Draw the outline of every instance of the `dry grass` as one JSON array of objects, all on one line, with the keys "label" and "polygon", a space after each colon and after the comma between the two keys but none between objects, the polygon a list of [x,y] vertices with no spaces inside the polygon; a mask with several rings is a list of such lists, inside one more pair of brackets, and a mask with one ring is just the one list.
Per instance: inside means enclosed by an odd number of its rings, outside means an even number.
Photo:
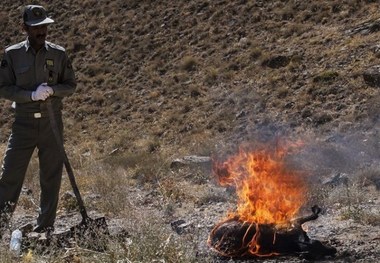
[{"label": "dry grass", "polygon": [[380,212],[376,204],[378,201],[376,198],[378,191],[375,186],[375,177],[378,181],[380,177],[379,169],[371,168],[355,174],[351,175],[352,178],[348,178],[347,184],[340,184],[337,186],[332,187],[326,186],[322,186],[318,189],[315,189],[314,195],[311,199],[311,203],[318,203],[330,208],[334,208],[338,210],[342,220],[348,220],[350,219],[362,224],[367,225],[379,226],[380,218]]},{"label": "dry grass", "polygon": [[211,86],[216,83],[217,80],[219,75],[219,69],[214,67],[209,67],[206,69],[205,80],[204,78],[205,83],[206,83]]},{"label": "dry grass", "polygon": [[198,59],[192,56],[185,56],[182,60],[180,65],[180,69],[181,69],[185,71],[193,71],[195,70],[198,63]]},{"label": "dry grass", "polygon": [[[190,187],[176,182],[181,173],[170,173],[163,160],[158,160],[148,154],[134,155],[128,155],[123,159],[111,156],[101,161],[96,160],[97,156],[88,155],[84,158],[82,153],[78,152],[71,157],[76,160],[75,169],[77,183],[85,199],[86,205],[89,210],[95,209],[111,217],[125,218],[121,226],[130,234],[126,239],[120,240],[113,238],[106,240],[109,248],[103,254],[79,248],[61,252],[45,251],[43,256],[34,250],[29,255],[30,261],[25,259],[21,262],[39,262],[48,255],[49,262],[115,262],[119,260],[125,260],[119,262],[159,262],[163,260],[167,262],[196,262],[194,252],[189,249],[189,239],[185,243],[174,234],[170,228],[165,228],[162,216],[152,207],[141,208],[145,202],[146,188],[155,189],[152,197],[156,199],[153,203],[157,203],[169,214],[172,205],[180,200],[197,198],[188,194],[195,193]],[[36,157],[35,155],[29,168],[26,186],[34,193],[39,193],[38,178],[35,174],[38,170]],[[1,252],[3,262],[15,262],[11,254],[5,250]],[[62,192],[72,190],[65,178],[62,188]],[[19,203],[25,209],[35,210],[37,207],[29,207],[25,201]],[[65,202],[61,199],[59,211],[67,207]],[[89,197],[87,193],[100,197],[94,199]],[[140,163],[149,163],[149,165],[142,167]],[[34,196],[35,200],[38,204],[38,196]]]},{"label": "dry grass", "polygon": [[319,83],[330,82],[336,79],[339,75],[337,72],[328,70],[318,74],[316,77],[314,77],[313,81]]},{"label": "dry grass", "polygon": [[[112,239],[110,251],[101,256],[79,250],[65,256],[51,256],[48,262],[114,262],[120,261],[165,262],[197,262],[193,254],[196,244],[187,237],[175,237],[162,219],[170,220],[184,203],[192,207],[187,213],[193,213],[193,208],[205,204],[229,200],[224,194],[210,190],[209,170],[183,169],[176,171],[170,170],[170,160],[187,154],[211,155],[219,145],[228,145],[227,151],[236,146],[237,142],[252,139],[262,129],[291,127],[293,132],[315,131],[316,137],[328,136],[337,131],[370,131],[378,119],[378,88],[366,86],[361,77],[362,69],[376,63],[379,55],[372,52],[378,41],[377,34],[358,34],[350,36],[344,32],[366,21],[378,18],[379,2],[359,0],[306,2],[294,1],[193,1],[162,1],[154,5],[145,1],[105,1],[70,1],[70,8],[63,1],[42,1],[51,11],[56,23],[51,27],[49,40],[67,48],[78,78],[78,92],[65,100],[65,129],[66,147],[80,187],[90,208],[125,220],[122,225],[131,233],[130,241],[123,243]],[[349,186],[320,190],[322,201],[330,205],[339,203],[343,218],[352,218],[366,224],[376,224],[377,214],[362,207],[371,198],[362,193],[363,181],[352,181]],[[1,44],[4,47],[25,39],[19,32],[19,2],[4,0],[0,18],[2,33]],[[37,161],[33,159],[25,181],[26,188],[31,189],[31,194],[21,196],[19,205],[34,215],[39,198]],[[0,101],[0,151],[4,152],[12,120],[8,102]],[[290,58],[289,64],[274,69],[262,66],[264,61],[279,55]],[[13,260],[4,248],[0,253],[4,261]],[[62,187],[62,193],[71,190],[66,178]],[[60,210],[72,209],[71,205],[62,203]],[[165,214],[156,215],[157,210]],[[36,255],[36,259],[46,259]]]}]

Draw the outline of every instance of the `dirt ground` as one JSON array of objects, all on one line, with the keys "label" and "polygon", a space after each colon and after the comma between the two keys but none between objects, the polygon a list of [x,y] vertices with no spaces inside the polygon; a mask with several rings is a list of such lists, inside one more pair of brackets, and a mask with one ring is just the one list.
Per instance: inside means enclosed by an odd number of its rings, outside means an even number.
[{"label": "dirt ground", "polygon": [[[218,186],[212,178],[211,170],[200,172],[196,169],[171,169],[164,166],[168,160],[188,155],[230,154],[242,141],[262,140],[287,130],[294,136],[312,142],[296,162],[312,174],[310,196],[323,210],[318,219],[307,224],[309,237],[325,242],[338,250],[336,257],[320,262],[378,262],[380,257],[380,166],[380,100],[379,83],[369,84],[362,77],[368,67],[379,65],[379,2],[358,0],[305,2],[296,0],[282,1],[240,0],[149,1],[101,1],[91,0],[45,1],[39,1],[49,9],[49,14],[56,21],[49,30],[48,40],[65,47],[76,71],[78,80],[78,92],[65,100],[65,139],[67,148],[82,187],[100,196],[100,201],[85,190],[85,200],[93,217],[105,214],[113,233],[128,232],[119,242],[125,247],[136,246],[136,256],[151,251],[153,259],[162,252],[159,244],[167,242],[175,248],[182,244],[192,260],[184,263],[269,262],[305,262],[298,255],[246,260],[221,258],[209,248],[206,241],[211,230],[236,205],[233,191]],[[3,36],[0,40],[2,48],[24,40],[20,27],[21,9],[17,1],[3,0],[1,4],[0,26]],[[1,247],[7,249],[11,230],[36,220],[38,208],[24,191],[9,230],[2,236]],[[0,149],[4,154],[13,118],[10,108],[11,102],[1,99],[0,104]],[[78,212],[60,210],[57,220],[57,231],[67,229],[81,220]],[[116,247],[106,261],[99,259],[95,262],[129,262]],[[158,258],[157,262],[183,263],[174,260]],[[32,165],[32,176],[39,174],[35,161]],[[32,195],[38,195],[36,176]],[[152,263],[152,260],[137,259],[133,262]],[[90,173],[96,175],[97,181],[88,178]],[[144,239],[145,230],[154,234]],[[138,240],[151,241],[144,247]],[[161,230],[165,235],[160,239]]]},{"label": "dirt ground", "polygon": [[[216,252],[207,245],[208,236],[215,224],[223,219],[236,205],[234,195],[231,190],[220,187],[211,180],[202,186],[202,192],[209,194],[209,199],[199,199],[194,202],[183,202],[175,204],[174,212],[169,215],[163,210],[161,205],[163,201],[160,196],[151,191],[135,189],[132,194],[139,197],[132,201],[134,206],[138,207],[147,212],[145,216],[161,218],[160,227],[168,231],[173,238],[180,240],[188,247],[188,253],[192,253],[198,262],[226,263],[231,262],[263,262],[267,263],[274,262],[308,262],[299,255],[279,256],[271,258],[233,259],[220,257]],[[352,210],[348,211],[347,207],[338,202],[334,203],[326,202],[319,217],[315,220],[305,223],[309,239],[318,240],[336,248],[337,252],[335,257],[321,259],[317,262],[376,262],[380,257],[380,228],[378,222],[363,223],[370,213],[377,216],[374,220],[378,219],[380,204],[379,191],[374,184],[369,184],[361,188],[364,198],[373,197],[352,206]],[[67,229],[71,226],[77,225],[81,220],[79,212],[74,211],[70,213],[59,213],[56,226],[56,233]],[[16,210],[12,220],[12,227],[15,228],[27,223],[34,223],[37,212],[30,209],[25,210],[21,207]],[[129,232],[134,230],[128,227],[130,218],[120,217],[107,217],[107,222],[114,238],[124,230]],[[334,192],[338,190],[339,195],[343,193],[344,186],[338,186],[330,189],[330,197],[334,198]],[[10,230],[3,236],[2,243],[4,247],[8,246]],[[102,215],[94,211],[90,211],[90,218],[96,218]],[[127,243],[127,239],[121,239],[120,243]],[[309,210],[305,211],[305,215],[310,214]]]}]

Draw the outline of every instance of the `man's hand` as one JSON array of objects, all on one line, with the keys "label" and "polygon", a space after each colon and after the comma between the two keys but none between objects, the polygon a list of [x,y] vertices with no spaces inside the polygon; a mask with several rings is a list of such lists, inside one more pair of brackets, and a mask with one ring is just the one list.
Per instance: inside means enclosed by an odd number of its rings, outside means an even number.
[{"label": "man's hand", "polygon": [[54,91],[53,90],[50,86],[47,85],[47,83],[42,83],[37,87],[36,91],[32,92],[31,99],[34,101],[38,101],[40,100],[45,101],[49,96],[53,95]]}]

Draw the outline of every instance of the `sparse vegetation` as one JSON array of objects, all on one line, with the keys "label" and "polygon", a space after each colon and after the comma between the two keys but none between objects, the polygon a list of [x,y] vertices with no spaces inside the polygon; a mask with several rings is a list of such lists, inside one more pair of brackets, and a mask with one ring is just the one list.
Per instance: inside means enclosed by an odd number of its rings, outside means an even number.
[{"label": "sparse vegetation", "polygon": [[180,67],[183,70],[187,71],[191,71],[195,70],[195,69],[197,65],[198,64],[197,59],[192,56],[185,56],[182,60]]},{"label": "sparse vegetation", "polygon": [[[325,186],[315,190],[316,191],[311,199],[311,203],[318,203],[322,204],[326,207],[337,209],[340,211],[340,220],[353,220],[361,224],[368,225],[379,226],[380,218],[380,211],[376,209],[374,192],[376,195],[376,186],[371,178],[379,178],[379,170],[375,169],[367,169],[367,170],[359,172],[353,176],[354,179],[345,178],[341,180],[336,180],[336,185],[332,186]],[[366,187],[367,191],[363,191],[363,187]]]},{"label": "sparse vegetation", "polygon": [[[329,143],[337,148],[335,154],[327,155],[318,146],[313,149],[315,155],[306,170],[314,171],[309,202],[322,205],[326,213],[320,217],[339,218],[332,235],[325,230],[321,235],[339,245],[341,259],[371,261],[380,255],[370,248],[376,240],[369,235],[379,233],[379,173],[377,168],[364,169],[379,160],[379,88],[366,85],[362,78],[363,69],[378,62],[378,31],[349,33],[361,23],[377,21],[380,4],[376,1],[320,1],[314,3],[295,1],[165,1],[85,1],[42,1],[56,22],[49,29],[48,40],[66,47],[77,73],[78,91],[64,101],[65,145],[86,203],[90,211],[105,214],[113,226],[123,229],[123,235],[110,237],[108,250],[100,253],[78,247],[40,253],[36,251],[25,252],[22,259],[15,258],[8,250],[10,228],[2,238],[1,262],[150,262],[200,263],[217,262],[205,243],[211,227],[234,205],[232,189],[220,188],[211,176],[210,167],[198,165],[173,169],[170,164],[176,158],[187,155],[213,156],[230,154],[242,141],[264,141],[284,134],[306,140],[315,140],[316,144]],[[39,200],[38,161],[36,153],[32,159],[11,228],[15,228],[28,221],[35,221]],[[20,15],[19,2],[3,0],[0,15],[1,47],[25,40],[19,29]],[[75,202],[70,197],[71,188],[64,174],[57,222],[66,226],[77,223]],[[341,154],[356,158],[341,159],[349,165],[347,185],[326,186],[320,181],[345,167],[339,161],[340,146],[348,144],[345,139],[355,135],[363,136],[349,142],[354,146]],[[11,102],[0,99],[0,152],[4,153],[12,122]],[[366,229],[368,237],[360,236],[356,242],[346,238],[339,230],[339,222],[353,222]],[[179,220],[185,221],[181,234],[171,223]]]},{"label": "sparse vegetation", "polygon": [[338,77],[340,75],[337,72],[333,71],[325,71],[319,74],[315,77],[314,77],[313,81],[316,82],[328,82],[332,81]]}]

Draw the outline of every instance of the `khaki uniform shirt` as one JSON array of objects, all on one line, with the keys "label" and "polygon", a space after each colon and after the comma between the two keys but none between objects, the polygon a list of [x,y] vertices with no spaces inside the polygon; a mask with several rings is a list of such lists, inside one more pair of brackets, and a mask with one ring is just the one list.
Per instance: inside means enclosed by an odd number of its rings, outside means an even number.
[{"label": "khaki uniform shirt", "polygon": [[31,93],[36,90],[41,83],[47,83],[53,89],[54,93],[51,98],[54,110],[58,111],[62,109],[62,98],[71,94],[75,91],[76,85],[75,75],[64,48],[49,42],[45,42],[45,46],[37,52],[31,47],[28,40],[22,42],[6,48],[0,67],[0,97],[2,97],[16,102],[16,112],[25,113],[33,113],[41,111],[41,101],[32,101],[31,97]]}]

